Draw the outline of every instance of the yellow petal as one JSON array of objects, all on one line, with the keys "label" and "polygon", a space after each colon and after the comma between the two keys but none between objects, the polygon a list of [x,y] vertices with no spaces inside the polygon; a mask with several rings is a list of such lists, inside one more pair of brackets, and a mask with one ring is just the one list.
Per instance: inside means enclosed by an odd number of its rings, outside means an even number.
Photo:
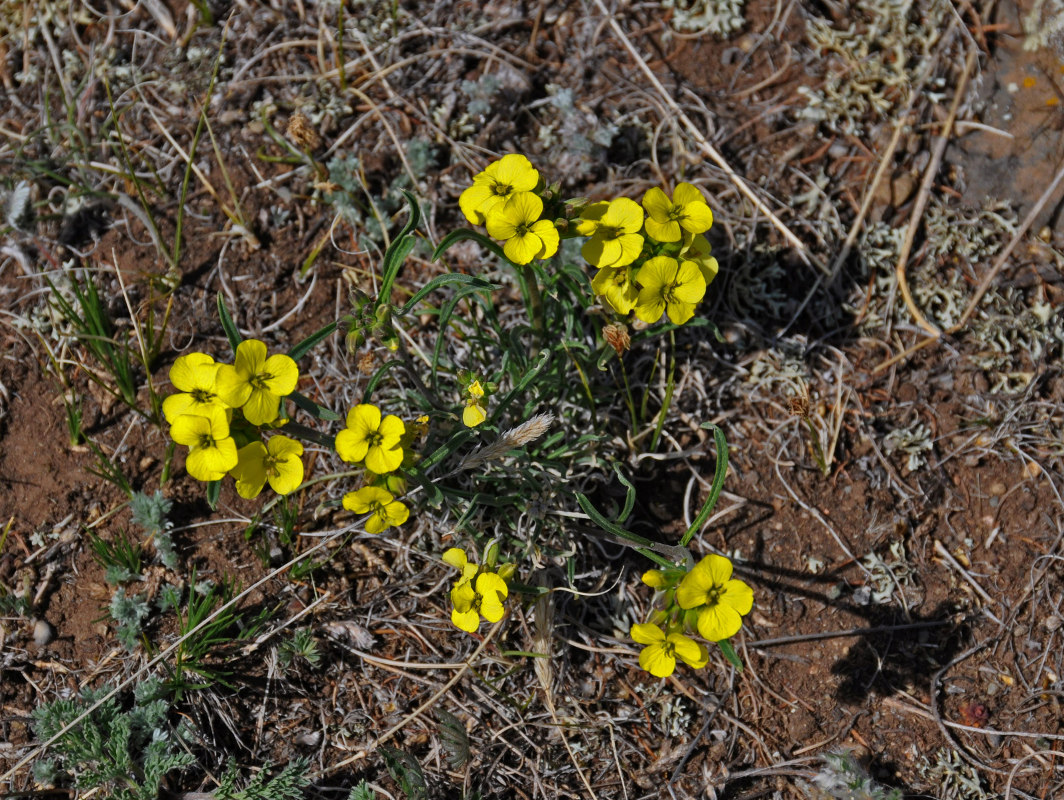
[{"label": "yellow petal", "polygon": [[741,617],[735,609],[721,603],[703,608],[699,613],[697,627],[700,636],[709,641],[719,641],[729,638],[740,630],[742,623]]},{"label": "yellow petal", "polygon": [[457,608],[452,611],[451,620],[454,625],[461,630],[471,633],[475,632],[479,626],[480,617],[478,613],[475,609],[471,608],[461,613]]},{"label": "yellow petal", "polygon": [[486,419],[486,413],[483,407],[476,403],[471,403],[465,406],[463,413],[463,422],[465,426],[471,428],[483,423]]},{"label": "yellow petal", "polygon": [[334,446],[337,453],[342,460],[349,463],[356,463],[362,461],[368,452],[368,444],[365,439],[358,436],[350,429],[346,429],[339,432],[336,436]]},{"label": "yellow petal", "polygon": [[664,642],[666,640],[666,636],[659,626],[651,624],[632,624],[629,634],[636,643],[647,645]]},{"label": "yellow petal", "polygon": [[266,387],[273,393],[281,397],[287,396],[295,390],[299,375],[298,368],[294,360],[285,354],[276,354],[266,359],[263,369],[264,374],[271,375],[265,382]]},{"label": "yellow petal", "polygon": [[639,655],[639,663],[642,668],[656,677],[662,678],[670,676],[675,671],[675,657],[670,654],[664,643],[649,644]]}]

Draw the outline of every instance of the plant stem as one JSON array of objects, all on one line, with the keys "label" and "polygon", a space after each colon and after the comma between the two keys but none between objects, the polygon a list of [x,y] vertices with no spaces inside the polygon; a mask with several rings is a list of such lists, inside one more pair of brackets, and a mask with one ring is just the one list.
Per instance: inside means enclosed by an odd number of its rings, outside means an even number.
[{"label": "plant stem", "polygon": [[542,298],[534,271],[529,264],[525,264],[520,267],[522,279],[525,286],[527,307],[534,330],[542,336],[545,332]]},{"label": "plant stem", "polygon": [[675,388],[676,349],[675,336],[675,329],[669,329],[669,348],[668,352],[669,368],[667,379],[666,392],[652,439],[650,447],[650,453],[656,450],[669,408],[670,408]]}]

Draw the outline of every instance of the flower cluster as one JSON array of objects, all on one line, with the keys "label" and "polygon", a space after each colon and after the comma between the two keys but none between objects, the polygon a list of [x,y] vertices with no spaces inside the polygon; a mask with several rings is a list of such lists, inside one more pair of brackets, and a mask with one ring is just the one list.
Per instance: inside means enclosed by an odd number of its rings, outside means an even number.
[{"label": "flower cluster", "polygon": [[[335,449],[341,459],[350,463],[363,463],[370,484],[344,495],[342,506],[356,514],[371,514],[365,526],[367,532],[374,534],[381,532],[389,527],[403,524],[409,518],[409,509],[394,497],[393,491],[402,492],[404,488],[403,478],[391,474],[400,468],[404,460],[404,440],[408,440],[407,428],[403,421],[395,415],[382,415],[380,408],[372,404],[364,403],[355,406],[347,415],[345,428],[335,436]],[[411,431],[410,436],[416,435],[417,431]]]},{"label": "flower cluster", "polygon": [[593,290],[619,315],[626,316],[634,311],[636,317],[646,323],[658,322],[664,313],[672,323],[679,325],[689,321],[718,270],[717,261],[710,255],[711,247],[703,235],[712,225],[712,213],[700,190],[689,183],[679,183],[671,199],[656,186],[645,193],[641,205],[626,197],[593,204],[581,210],[576,228],[579,234],[589,237],[582,247],[583,258],[599,269],[591,281]]},{"label": "flower cluster", "polygon": [[[690,320],[719,268],[704,234],[712,226],[713,214],[700,189],[689,183],[679,182],[670,198],[660,187],[647,190],[640,203],[625,197],[583,206],[558,201],[555,187],[545,188],[538,172],[524,155],[510,154],[488,166],[459,197],[460,208],[469,222],[486,226],[489,235],[504,242],[504,254],[517,265],[526,265],[534,259],[548,259],[558,251],[561,227],[565,236],[587,236],[582,248],[583,257],[598,270],[591,282],[593,291],[618,315],[625,317],[634,312],[638,319],[651,325],[666,317],[677,326]],[[564,207],[577,207],[576,216],[570,221],[563,212]]]},{"label": "flower cluster", "polygon": [[667,677],[675,670],[677,658],[697,670],[708,663],[708,649],[687,635],[696,631],[705,641],[716,642],[726,640],[738,632],[742,624],[742,616],[750,612],[753,604],[753,590],[743,581],[732,578],[732,563],[724,556],[708,555],[686,573],[683,569],[650,570],[642,576],[642,582],[664,593],[665,609],[654,612],[649,623],[632,625],[630,633],[635,641],[645,646],[639,657],[639,665],[656,677]]},{"label": "flower cluster", "polygon": [[185,467],[191,476],[202,481],[218,481],[228,474],[234,477],[238,493],[245,498],[257,497],[267,483],[279,494],[288,494],[303,482],[302,444],[286,436],[276,434],[265,440],[262,432],[282,426],[285,420],[280,399],[294,392],[298,379],[298,368],[290,356],[279,354],[267,356],[267,346],[259,340],[248,340],[238,344],[234,364],[217,363],[209,354],[194,352],[178,357],[170,371],[171,381],[178,392],[163,400],[162,409],[176,443],[190,447]]},{"label": "flower cluster", "polygon": [[452,623],[461,630],[472,633],[478,629],[481,617],[492,623],[499,621],[504,613],[504,602],[509,593],[508,582],[515,569],[509,564],[501,565],[498,570],[494,570],[494,548],[490,550],[484,566],[469,561],[465,551],[459,548],[450,548],[441,555],[443,561],[462,572],[449,593],[453,608],[451,615]]},{"label": "flower cluster", "polygon": [[525,265],[536,259],[548,259],[558,251],[559,235],[553,222],[544,216],[544,201],[537,192],[542,190],[539,173],[524,155],[510,154],[491,164],[482,172],[474,176],[473,185],[466,189],[459,198],[460,208],[470,223],[485,225],[491,237],[504,241],[504,254],[516,264]]}]

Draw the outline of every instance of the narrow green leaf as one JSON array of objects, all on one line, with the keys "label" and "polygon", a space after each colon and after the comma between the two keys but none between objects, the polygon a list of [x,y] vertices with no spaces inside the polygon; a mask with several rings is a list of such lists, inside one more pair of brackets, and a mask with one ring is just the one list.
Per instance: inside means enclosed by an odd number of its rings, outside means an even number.
[{"label": "narrow green leaf", "polygon": [[438,260],[443,253],[455,244],[462,241],[471,240],[476,242],[506,262],[511,263],[501,247],[491,239],[476,231],[464,228],[450,232],[439,244],[432,254],[432,261]]},{"label": "narrow green leaf", "polygon": [[732,645],[729,640],[725,639],[717,643],[726,659],[733,665],[738,672],[743,673],[743,666]]},{"label": "narrow green leaf", "polygon": [[392,368],[402,366],[402,361],[394,359],[385,363],[375,371],[368,382],[363,394],[363,398],[362,402],[366,403],[370,402],[373,393],[378,385]]},{"label": "narrow green leaf", "polygon": [[624,506],[618,518],[618,523],[623,524],[632,512],[636,498],[636,487],[625,477],[618,464],[614,464],[614,471],[619,481],[626,489],[626,497]]},{"label": "narrow green leaf", "polygon": [[591,501],[584,494],[577,492],[576,499],[581,508],[588,517],[600,527],[615,536],[637,546],[646,547],[654,547],[656,543],[631,532],[611,521],[595,508]]},{"label": "narrow green leaf", "polygon": [[304,356],[311,348],[334,332],[337,328],[337,324],[335,320],[309,336],[297,344],[289,350],[288,355],[294,360],[298,360]]},{"label": "narrow green leaf", "polygon": [[206,497],[208,504],[212,511],[217,510],[220,495],[221,485],[221,480],[207,482],[206,493]]},{"label": "narrow green leaf", "polygon": [[242,338],[225,304],[222,293],[218,291],[217,298],[217,306],[220,321],[234,355],[234,357],[238,346],[241,342]]},{"label": "narrow green leaf", "polygon": [[429,469],[442,461],[457,450],[474,436],[473,429],[463,428],[454,433],[447,441],[431,454],[423,459],[418,464],[417,471],[423,475]]},{"label": "narrow green leaf", "polygon": [[715,473],[709,494],[702,508],[690,526],[681,539],[680,546],[685,547],[697,531],[701,528],[712,512],[723,488],[726,477],[728,464],[728,446],[723,431],[717,426],[710,423],[703,423],[702,428],[713,430],[717,459]]},{"label": "narrow green leaf", "polygon": [[385,253],[382,266],[382,280],[380,292],[375,303],[374,310],[382,304],[389,302],[391,289],[406,258],[415,243],[413,234],[421,220],[421,211],[416,199],[412,193],[404,189],[403,191],[410,208],[410,216],[405,226],[391,243]]},{"label": "narrow green leaf", "polygon": [[341,415],[334,411],[315,402],[301,393],[294,392],[287,396],[295,405],[310,414],[317,419],[325,421],[335,421],[343,419]]},{"label": "narrow green leaf", "polygon": [[412,311],[422,299],[435,290],[448,285],[456,285],[461,287],[458,296],[463,296],[478,291],[492,291],[502,287],[498,284],[494,284],[474,276],[457,273],[453,273],[435,277],[414,294],[396,313],[400,316],[404,316]]}]

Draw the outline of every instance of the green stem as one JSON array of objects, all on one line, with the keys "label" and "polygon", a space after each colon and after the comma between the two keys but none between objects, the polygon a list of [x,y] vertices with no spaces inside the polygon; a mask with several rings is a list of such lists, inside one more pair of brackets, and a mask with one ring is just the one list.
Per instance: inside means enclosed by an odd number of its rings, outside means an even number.
[{"label": "green stem", "polygon": [[657,448],[661,433],[663,429],[666,417],[671,404],[675,388],[676,351],[675,334],[675,329],[670,329],[669,334],[669,370],[667,380],[666,391],[650,447],[650,452],[654,452]]},{"label": "green stem", "polygon": [[525,264],[520,267],[522,278],[525,285],[527,306],[534,330],[541,336],[545,334],[545,329],[542,298],[534,271],[529,264]]},{"label": "green stem", "polygon": [[632,427],[632,435],[634,436],[638,433],[640,422],[637,414],[626,367],[622,358],[618,357],[618,362],[621,373],[625,391],[624,399],[630,414]]}]

